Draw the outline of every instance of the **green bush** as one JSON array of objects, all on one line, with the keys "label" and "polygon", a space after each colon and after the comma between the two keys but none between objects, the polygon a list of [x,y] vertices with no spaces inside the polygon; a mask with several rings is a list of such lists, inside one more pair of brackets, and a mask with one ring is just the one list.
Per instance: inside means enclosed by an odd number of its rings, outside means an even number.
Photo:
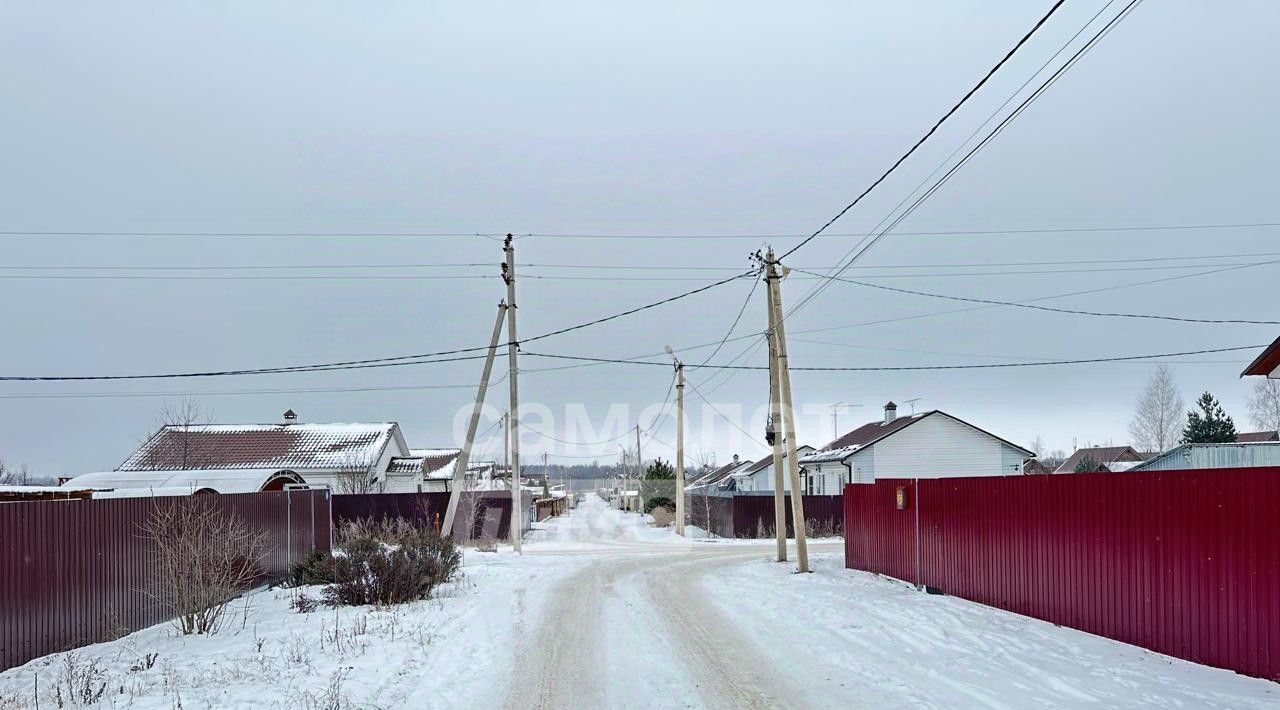
[{"label": "green bush", "polygon": [[658,496],[645,500],[644,511],[647,514],[652,513],[655,508],[662,507],[674,511],[676,506],[674,501],[667,497]]},{"label": "green bush", "polygon": [[334,558],[329,552],[321,550],[313,550],[306,558],[293,566],[282,586],[295,587],[313,585],[328,584],[335,581],[334,572]]}]

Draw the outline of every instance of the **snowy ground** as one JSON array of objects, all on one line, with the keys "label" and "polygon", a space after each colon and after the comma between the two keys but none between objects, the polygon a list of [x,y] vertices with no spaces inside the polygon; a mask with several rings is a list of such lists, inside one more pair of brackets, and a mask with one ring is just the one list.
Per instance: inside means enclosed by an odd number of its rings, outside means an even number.
[{"label": "snowy ground", "polygon": [[792,575],[792,566],[771,562],[772,543],[686,541],[591,497],[573,513],[538,527],[525,545],[525,554],[467,552],[464,578],[434,599],[390,610],[355,608],[299,614],[288,609],[291,590],[266,591],[246,597],[231,628],[212,638],[178,637],[164,624],[115,641],[40,659],[0,674],[0,708],[56,707],[51,693],[72,666],[82,675],[95,664],[106,689],[99,706],[150,708],[632,707],[636,708],[739,707],[1111,708],[1256,708],[1280,706],[1280,686],[1153,654],[1140,649],[947,597],[923,595],[903,584],[842,568],[838,542],[812,544],[815,574]]}]

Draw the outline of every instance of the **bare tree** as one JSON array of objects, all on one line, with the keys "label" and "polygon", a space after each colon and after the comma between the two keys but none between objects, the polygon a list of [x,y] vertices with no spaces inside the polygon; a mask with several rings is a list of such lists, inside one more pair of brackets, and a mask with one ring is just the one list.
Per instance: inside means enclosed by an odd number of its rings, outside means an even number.
[{"label": "bare tree", "polygon": [[2,460],[0,460],[0,485],[27,485],[37,483],[46,483],[47,479],[39,479],[33,480],[27,465],[25,463],[16,468],[8,465]]},{"label": "bare tree", "polygon": [[1185,419],[1184,402],[1174,382],[1171,371],[1166,365],[1160,365],[1153,374],[1138,399],[1134,416],[1128,428],[1134,445],[1141,450],[1162,452],[1177,442]]},{"label": "bare tree", "polygon": [[211,455],[201,428],[213,422],[211,416],[195,399],[185,399],[175,404],[165,403],[157,418],[157,433],[153,436],[142,463],[151,470],[186,470],[203,468],[211,462]]},{"label": "bare tree", "polygon": [[145,592],[174,615],[174,624],[182,634],[214,634],[220,629],[227,606],[240,593],[251,585],[261,574],[259,564],[264,552],[266,538],[264,533],[253,530],[235,513],[219,511],[213,500],[204,495],[161,501],[141,527],[142,536],[150,542],[156,553],[150,582]]},{"label": "bare tree", "polygon": [[1042,436],[1037,435],[1034,440],[1030,443],[1029,448],[1035,456],[1040,457],[1046,454],[1045,449],[1045,444]]},{"label": "bare tree", "polygon": [[1265,378],[1261,378],[1255,381],[1253,392],[1248,401],[1248,406],[1251,420],[1260,430],[1273,431],[1280,430],[1280,380]]}]

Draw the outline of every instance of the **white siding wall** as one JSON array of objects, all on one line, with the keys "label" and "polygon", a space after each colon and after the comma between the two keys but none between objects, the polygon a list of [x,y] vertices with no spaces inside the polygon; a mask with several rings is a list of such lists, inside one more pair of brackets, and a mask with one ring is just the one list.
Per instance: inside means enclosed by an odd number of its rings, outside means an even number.
[{"label": "white siding wall", "polygon": [[[738,489],[747,492],[774,491],[774,472],[772,463],[767,467],[739,480]],[[783,472],[784,492],[791,492],[790,477],[787,473],[787,458],[784,453],[783,462]],[[803,458],[803,456],[814,451],[814,447],[806,445],[797,449],[798,458]]]},{"label": "white siding wall", "polygon": [[[842,462],[823,462],[803,465],[802,469],[806,482],[806,491],[814,495],[837,495],[841,493],[848,476],[848,469]],[[811,479],[812,483],[808,483]]]},{"label": "white siding wall", "polygon": [[1021,454],[994,438],[942,414],[934,414],[916,422],[870,447],[874,452],[863,451],[853,455],[855,459],[866,454],[874,454],[874,478],[938,478],[976,476],[1020,475]]}]

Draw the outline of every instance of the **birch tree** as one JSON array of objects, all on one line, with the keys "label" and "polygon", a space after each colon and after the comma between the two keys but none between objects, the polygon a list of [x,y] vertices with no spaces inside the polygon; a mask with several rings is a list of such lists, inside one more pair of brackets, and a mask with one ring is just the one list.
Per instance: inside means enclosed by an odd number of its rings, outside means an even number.
[{"label": "birch tree", "polygon": [[1255,380],[1253,392],[1248,402],[1248,406],[1251,420],[1259,429],[1267,431],[1275,431],[1280,430],[1280,380],[1265,378]]},{"label": "birch tree", "polygon": [[1163,452],[1177,441],[1184,423],[1183,400],[1174,382],[1171,371],[1166,365],[1160,365],[1153,374],[1138,399],[1134,416],[1128,428],[1135,447],[1144,451]]}]

